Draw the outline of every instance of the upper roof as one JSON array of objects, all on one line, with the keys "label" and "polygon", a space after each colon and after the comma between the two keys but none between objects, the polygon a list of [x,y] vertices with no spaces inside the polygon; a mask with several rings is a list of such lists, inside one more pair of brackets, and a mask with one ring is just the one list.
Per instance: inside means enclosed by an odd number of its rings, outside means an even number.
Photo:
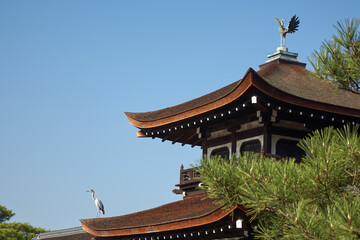
[{"label": "upper roof", "polygon": [[214,204],[213,200],[204,197],[206,195],[198,195],[200,196],[188,197],[183,200],[171,203],[155,208],[127,215],[106,218],[84,219],[80,220],[85,231],[95,236],[107,237],[114,236],[121,236],[143,234],[176,230],[209,224],[225,217],[231,213],[231,211],[226,211],[221,208],[221,206]]},{"label": "upper roof", "polygon": [[360,95],[337,87],[335,82],[328,80],[323,80],[315,77],[314,73],[313,73],[298,65],[291,64],[287,64],[281,60],[272,62],[266,64],[260,65],[260,69],[257,73],[261,78],[275,88],[297,97],[316,102],[348,108],[360,110]]},{"label": "upper roof", "polygon": [[205,95],[187,102],[171,107],[165,108],[160,110],[149,112],[136,113],[130,112],[126,112],[126,115],[139,121],[154,121],[184,112],[200,107],[204,105],[218,100],[226,96],[236,88],[240,81],[238,81]]},{"label": "upper roof", "polygon": [[305,69],[305,64],[279,59],[260,65],[260,70],[255,72],[251,67],[242,79],[213,92],[187,102],[174,106],[155,111],[138,113],[130,112],[125,112],[131,124],[141,129],[153,128],[176,122],[208,112],[233,102],[244,94],[250,87],[254,87],[266,94],[278,100],[307,108],[330,112],[347,116],[360,117],[360,95],[337,87],[335,83],[329,80],[327,81],[316,78],[311,72]]}]

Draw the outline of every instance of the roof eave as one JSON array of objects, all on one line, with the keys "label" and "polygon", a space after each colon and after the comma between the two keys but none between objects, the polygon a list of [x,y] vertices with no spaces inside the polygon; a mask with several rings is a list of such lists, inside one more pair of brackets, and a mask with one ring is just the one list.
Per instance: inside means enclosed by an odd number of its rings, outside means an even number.
[{"label": "roof eave", "polygon": [[360,110],[316,101],[300,97],[286,92],[273,86],[255,71],[250,67],[243,78],[235,88],[219,99],[188,111],[167,117],[152,121],[140,121],[130,117],[131,113],[126,112],[129,122],[136,127],[142,130],[160,127],[194,117],[201,115],[224,106],[233,102],[242,96],[250,87],[254,87],[272,98],[301,107],[343,115],[350,117],[355,117],[360,118]]},{"label": "roof eave", "polygon": [[172,231],[180,230],[184,229],[197,227],[213,223],[219,221],[228,216],[237,209],[239,209],[244,212],[247,211],[239,205],[238,205],[228,211],[226,211],[221,208],[205,216],[199,218],[191,219],[184,220],[161,224],[155,225],[143,226],[130,228],[107,230],[98,230],[91,228],[87,226],[84,220],[80,220],[83,228],[85,231],[94,236],[101,237],[110,237],[129,236],[145,234],[158,233]]},{"label": "roof eave", "polygon": [[140,129],[147,129],[154,128],[162,126],[184,120],[193,117],[203,114],[218,108],[226,105],[234,101],[244,93],[251,85],[251,79],[252,73],[257,73],[250,67],[243,78],[236,87],[219,99],[196,108],[170,116],[160,119],[152,121],[140,121],[132,117],[130,112],[125,112],[128,119],[131,124]]},{"label": "roof eave", "polygon": [[252,84],[253,86],[265,94],[271,97],[280,101],[285,102],[297,106],[315,110],[344,115],[349,117],[353,117],[360,118],[360,110],[358,109],[349,108],[316,101],[307,99],[294,95],[288,93],[275,87],[268,83],[265,79],[255,72],[256,78],[253,79]]}]

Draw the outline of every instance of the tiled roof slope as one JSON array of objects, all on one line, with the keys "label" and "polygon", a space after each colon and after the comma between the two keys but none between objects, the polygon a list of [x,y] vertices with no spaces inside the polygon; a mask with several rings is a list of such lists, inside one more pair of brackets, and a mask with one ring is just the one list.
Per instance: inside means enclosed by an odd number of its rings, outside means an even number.
[{"label": "tiled roof slope", "polygon": [[83,230],[82,227],[75,227],[77,228],[73,228],[58,230],[52,231],[38,234],[37,236],[32,239],[34,240],[40,240],[44,239],[55,240],[90,240],[94,237],[93,236]]},{"label": "tiled roof slope", "polygon": [[171,203],[147,210],[131,214],[114,217],[90,219],[84,219],[80,220],[85,230],[91,234],[97,236],[119,236],[149,233],[175,230],[207,224],[218,220],[230,213],[221,208],[221,206],[214,204],[212,200],[204,197],[207,195],[198,195],[200,196],[188,197],[183,200]]},{"label": "tiled roof slope", "polygon": [[179,114],[199,107],[204,105],[215,101],[224,97],[234,90],[240,82],[239,80],[215,91],[197,98],[175,106],[162,109],[154,111],[137,113],[133,112],[125,112],[126,115],[139,121],[152,121]]},{"label": "tiled roof slope", "polygon": [[322,80],[314,77],[313,73],[298,65],[289,64],[285,64],[278,61],[274,61],[260,66],[260,70],[256,73],[268,83],[274,87],[287,93],[301,98],[337,106],[356,109],[360,109],[360,95],[337,87],[335,83],[329,80]]},{"label": "tiled roof slope", "polygon": [[[194,110],[213,105],[208,109],[213,110],[216,103],[222,101],[218,106],[223,106],[226,101],[230,102],[236,100],[238,96],[233,95],[238,92],[241,94],[251,86],[256,86],[259,90],[266,85],[267,90],[263,92],[269,93],[279,91],[291,96],[293,105],[298,100],[303,103],[306,101],[306,107],[312,108],[312,102],[320,103],[322,106],[320,110],[325,110],[329,107],[334,106],[354,110],[353,112],[334,110],[333,112],[341,114],[349,113],[352,116],[360,117],[360,94],[353,93],[339,88],[332,82],[319,79],[313,76],[311,72],[305,69],[304,64],[296,64],[278,59],[260,66],[260,70],[257,72],[250,68],[242,79],[211,93],[187,102],[171,107],[155,111],[138,113],[125,112],[130,122],[137,127],[142,128],[154,127],[180,120],[188,117],[187,113],[193,112],[189,116],[194,116]],[[254,75],[258,84],[253,84],[253,80],[248,80],[249,75]],[[284,99],[278,99],[284,101]]]},{"label": "tiled roof slope", "polygon": [[87,233],[83,233],[81,234],[76,234],[67,236],[63,236],[48,238],[40,238],[39,240],[43,239],[56,240],[92,240],[93,238],[93,236]]}]

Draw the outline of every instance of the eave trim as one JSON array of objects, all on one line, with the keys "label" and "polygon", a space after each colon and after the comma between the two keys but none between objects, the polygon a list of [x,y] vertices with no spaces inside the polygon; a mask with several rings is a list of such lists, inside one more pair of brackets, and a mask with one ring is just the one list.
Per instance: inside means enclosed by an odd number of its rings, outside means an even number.
[{"label": "eave trim", "polygon": [[335,114],[340,114],[352,117],[360,118],[360,110],[346,107],[343,107],[336,105],[329,104],[307,99],[290,94],[271,85],[258,74],[255,72],[256,77],[253,78],[252,85],[257,89],[270,97],[283,102],[297,106],[311,109],[316,110],[327,112]]},{"label": "eave trim", "polygon": [[94,236],[101,237],[109,237],[124,236],[146,234],[157,233],[171,231],[179,230],[201,226],[219,221],[226,217],[230,214],[237,209],[245,212],[247,210],[238,205],[228,211],[226,211],[221,208],[207,215],[202,217],[184,220],[178,221],[162,224],[145,226],[130,228],[119,229],[109,230],[96,230],[89,227],[81,220],[80,220],[83,228],[85,231]]},{"label": "eave trim", "polygon": [[252,84],[252,78],[255,72],[251,67],[246,73],[243,79],[239,83],[232,91],[225,95],[221,98],[217,100],[201,106],[184,112],[167,117],[160,119],[152,121],[139,121],[131,117],[126,113],[128,119],[131,124],[138,128],[142,129],[146,129],[153,128],[180,121],[186,119],[202,114],[221,107],[226,105],[234,101],[244,94],[247,90]]},{"label": "eave trim", "polygon": [[239,98],[252,86],[267,95],[277,100],[298,106],[321,111],[344,115],[350,117],[360,117],[360,110],[316,101],[304,98],[288,93],[273,86],[269,83],[251,68],[249,68],[244,77],[234,89],[223,97],[215,101],[193,109],[175,115],[152,121],[139,121],[127,115],[130,123],[140,129],[146,129],[158,127],[177,122],[183,120],[217,109],[233,102]]}]

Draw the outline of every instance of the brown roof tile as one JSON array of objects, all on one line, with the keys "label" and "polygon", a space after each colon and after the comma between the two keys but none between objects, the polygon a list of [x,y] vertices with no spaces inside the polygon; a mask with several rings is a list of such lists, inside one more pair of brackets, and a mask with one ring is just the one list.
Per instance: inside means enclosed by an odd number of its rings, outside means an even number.
[{"label": "brown roof tile", "polygon": [[[206,195],[197,195],[199,196],[188,197],[183,200],[171,203],[155,208],[131,214],[116,217],[89,219],[84,219],[80,220],[85,231],[95,236],[109,237],[110,236],[122,236],[142,234],[177,230],[187,228],[205,225],[219,220],[229,215],[234,210],[227,211],[223,210],[219,205],[214,204],[213,200],[206,198]],[[239,206],[235,208],[240,208]]]},{"label": "brown roof tile", "polygon": [[[360,117],[360,95],[343,89],[339,89],[331,80],[326,81],[319,79],[313,76],[311,72],[305,69],[304,64],[295,64],[282,60],[275,60],[271,62],[261,65],[260,70],[256,72],[250,68],[242,79],[211,93],[179,105],[151,112],[136,113],[126,112],[126,114],[132,124],[139,128],[148,128],[155,127],[181,120],[194,116],[224,105],[233,101],[241,96],[250,86],[254,86],[265,93],[280,100],[294,104],[300,103],[301,106],[315,109],[325,111],[329,110],[332,106],[337,106],[330,112],[346,115]],[[277,94],[281,91],[281,96]]]},{"label": "brown roof tile", "polygon": [[337,87],[335,83],[329,80],[322,80],[315,77],[313,73],[298,65],[288,64],[282,64],[276,61],[268,64],[261,65],[260,69],[257,73],[267,82],[274,87],[287,93],[305,99],[337,106],[356,109],[360,109],[360,95]]},{"label": "brown roof tile", "polygon": [[82,219],[81,222],[87,226],[95,230],[109,230],[129,228],[157,225],[197,218],[198,218],[211,213],[221,208],[221,206],[215,205],[211,199],[207,198],[204,199],[205,195],[186,198],[183,200],[160,206],[152,209],[121,216],[104,218],[86,219]]},{"label": "brown roof tile", "polygon": [[152,121],[179,114],[199,107],[204,105],[215,101],[226,96],[236,88],[240,81],[240,80],[226,86],[215,91],[200,97],[178,105],[154,111],[146,112],[124,112],[127,116],[140,121]]}]

